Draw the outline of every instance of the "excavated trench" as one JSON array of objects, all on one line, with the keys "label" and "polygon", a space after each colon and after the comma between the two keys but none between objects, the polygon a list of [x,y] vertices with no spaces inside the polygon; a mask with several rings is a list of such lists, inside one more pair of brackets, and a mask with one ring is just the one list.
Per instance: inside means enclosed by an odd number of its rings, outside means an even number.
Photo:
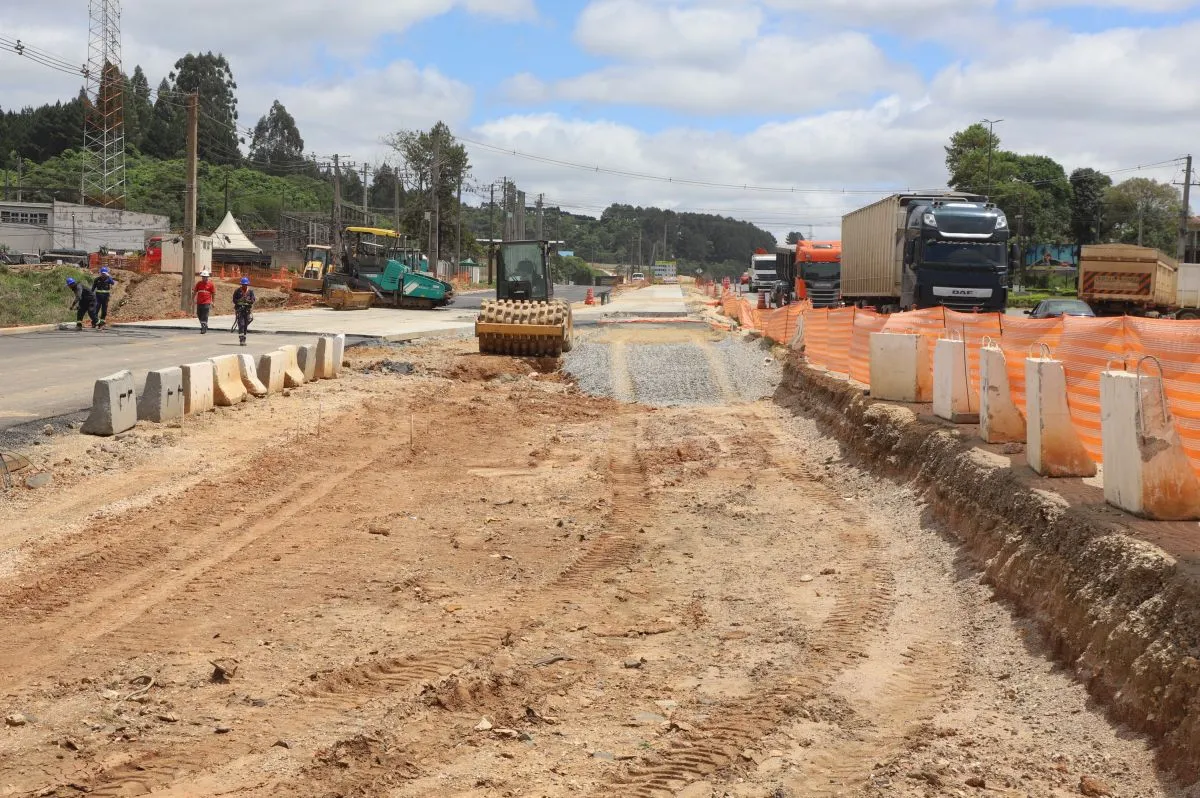
[{"label": "excavated trench", "polygon": [[937,519],[957,538],[996,592],[1037,624],[1056,658],[1081,680],[1114,720],[1147,734],[1157,743],[1159,766],[1188,784],[1200,777],[1200,590],[1197,580],[1200,549],[1193,544],[1198,525],[1157,525],[1137,521],[1100,503],[1069,502],[1025,466],[987,449],[961,431],[903,406],[873,401],[858,387],[808,367],[801,355],[791,354],[775,401],[793,411],[816,418],[863,466],[893,479],[911,482],[923,490]]}]

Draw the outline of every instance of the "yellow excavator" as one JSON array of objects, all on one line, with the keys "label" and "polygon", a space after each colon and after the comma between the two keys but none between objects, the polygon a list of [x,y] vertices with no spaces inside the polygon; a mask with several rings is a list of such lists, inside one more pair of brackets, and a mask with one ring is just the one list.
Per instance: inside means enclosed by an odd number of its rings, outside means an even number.
[{"label": "yellow excavator", "polygon": [[331,247],[327,245],[311,244],[305,248],[303,263],[303,269],[300,275],[292,279],[292,286],[294,290],[313,293],[321,293],[324,289],[324,278],[327,273],[332,270]]},{"label": "yellow excavator", "polygon": [[556,357],[571,350],[573,343],[573,316],[569,302],[554,299],[550,267],[549,242],[541,240],[502,241],[497,252],[496,299],[483,301],[475,327],[480,353],[522,356]]}]

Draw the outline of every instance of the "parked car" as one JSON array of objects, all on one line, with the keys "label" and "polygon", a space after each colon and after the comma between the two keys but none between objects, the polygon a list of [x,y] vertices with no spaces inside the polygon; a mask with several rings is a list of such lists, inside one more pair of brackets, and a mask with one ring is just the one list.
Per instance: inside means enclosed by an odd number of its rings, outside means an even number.
[{"label": "parked car", "polygon": [[632,274],[631,282],[644,282],[645,278],[644,273],[637,272]]},{"label": "parked car", "polygon": [[1024,311],[1032,319],[1044,319],[1070,316],[1095,317],[1095,313],[1086,302],[1076,299],[1048,299],[1040,301],[1032,310]]}]

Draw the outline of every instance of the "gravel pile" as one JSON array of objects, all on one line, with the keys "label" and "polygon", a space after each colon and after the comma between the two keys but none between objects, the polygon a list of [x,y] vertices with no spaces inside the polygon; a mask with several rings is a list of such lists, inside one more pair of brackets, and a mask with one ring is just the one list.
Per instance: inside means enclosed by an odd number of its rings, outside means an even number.
[{"label": "gravel pile", "polygon": [[731,337],[712,344],[729,377],[729,382],[738,392],[741,399],[745,401],[754,401],[772,396],[782,378],[782,366],[772,355],[769,349],[757,343],[749,343]]},{"label": "gravel pile", "polygon": [[563,369],[576,380],[580,390],[591,395],[611,398],[615,396],[612,371],[611,352],[609,345],[585,342],[577,339],[571,352],[565,354]]},{"label": "gravel pile", "polygon": [[720,403],[720,394],[710,369],[708,360],[699,346],[689,343],[631,345],[626,347],[626,358],[636,398],[643,404],[662,407],[689,405],[712,405]]}]

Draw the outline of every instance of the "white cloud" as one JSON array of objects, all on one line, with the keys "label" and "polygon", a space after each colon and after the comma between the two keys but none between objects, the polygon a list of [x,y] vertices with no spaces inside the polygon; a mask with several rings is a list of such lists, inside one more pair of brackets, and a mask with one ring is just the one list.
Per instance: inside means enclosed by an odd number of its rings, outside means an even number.
[{"label": "white cloud", "polygon": [[686,64],[717,67],[728,59],[739,57],[745,46],[757,36],[763,19],[762,10],[751,4],[720,5],[710,4],[693,5],[648,3],[643,0],[595,0],[583,10],[576,24],[575,39],[583,48],[594,54],[615,57],[629,61]]},{"label": "white cloud", "polygon": [[524,74],[505,87],[511,99],[519,101],[540,100],[545,97],[594,103],[644,105],[702,114],[727,115],[741,113],[770,114],[809,111],[851,98],[865,98],[877,92],[919,88],[915,72],[908,67],[890,62],[868,36],[854,31],[808,40],[776,35],[765,36],[746,45],[744,51],[707,67],[668,59],[660,62],[616,65],[548,84]]},{"label": "white cloud", "polygon": [[1194,8],[1199,4],[1194,0],[1015,0],[1015,9],[1021,12],[1038,11],[1055,8],[1111,8],[1126,9],[1142,13],[1163,13],[1183,11]]}]

